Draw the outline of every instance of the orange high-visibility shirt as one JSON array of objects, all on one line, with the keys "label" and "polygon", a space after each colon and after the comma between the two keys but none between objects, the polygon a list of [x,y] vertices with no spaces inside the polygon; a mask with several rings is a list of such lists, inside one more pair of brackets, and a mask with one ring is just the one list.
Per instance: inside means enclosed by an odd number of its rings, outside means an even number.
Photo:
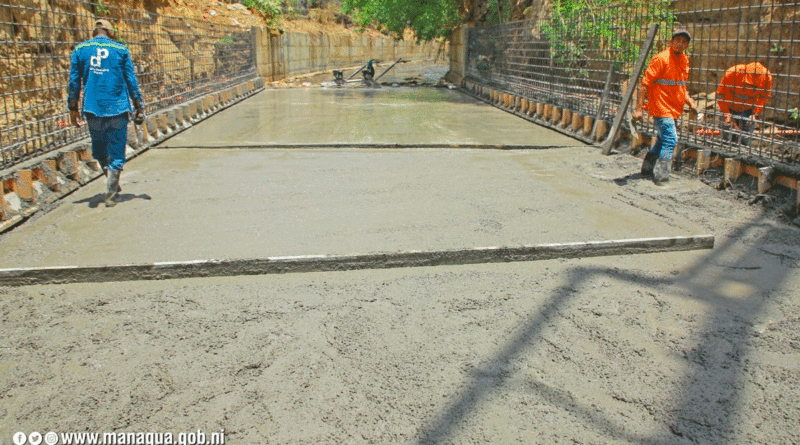
[{"label": "orange high-visibility shirt", "polygon": [[757,62],[735,65],[727,70],[721,81],[717,91],[717,103],[721,111],[728,114],[732,111],[739,112],[753,109],[755,114],[760,114],[770,96],[773,78],[771,72],[761,64]]},{"label": "orange high-visibility shirt", "polygon": [[672,49],[668,48],[652,58],[641,83],[648,89],[646,109],[651,116],[662,118],[667,117],[678,118],[682,112],[687,95],[686,83],[689,76],[689,58],[683,53],[676,55]]}]

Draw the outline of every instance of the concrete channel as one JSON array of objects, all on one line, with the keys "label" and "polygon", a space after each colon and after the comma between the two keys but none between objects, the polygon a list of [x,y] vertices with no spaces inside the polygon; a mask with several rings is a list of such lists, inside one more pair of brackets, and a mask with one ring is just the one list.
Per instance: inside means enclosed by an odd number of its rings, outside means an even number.
[{"label": "concrete channel", "polygon": [[[230,271],[249,269],[232,260],[265,260],[269,258],[316,255],[347,257],[417,251],[440,257],[446,250],[531,246],[536,244],[584,242],[699,235],[684,229],[657,226],[632,217],[628,206],[603,202],[575,204],[575,198],[588,195],[588,186],[572,184],[547,159],[584,148],[569,138],[537,126],[521,124],[518,119],[455,91],[429,88],[388,88],[380,89],[299,89],[267,90],[180,133],[130,163],[123,177],[122,204],[110,210],[101,205],[102,181],[97,181],[67,198],[59,208],[4,236],[2,268],[64,268],[77,276],[76,266],[103,267],[199,261],[212,269],[215,260],[226,260]],[[709,247],[705,242],[671,245]],[[198,262],[189,268],[203,275]]]},{"label": "concrete channel", "polygon": [[[800,234],[692,179],[678,175],[664,187],[631,176],[639,162],[631,156],[601,156],[597,149],[531,124],[459,92],[446,89],[384,88],[377,90],[267,89],[185,130],[131,160],[123,176],[122,202],[108,210],[102,204],[103,181],[93,181],[0,237],[4,286],[0,286],[0,444],[19,432],[223,432],[226,444],[275,443],[311,444],[646,443],[797,443],[800,399],[797,349]],[[315,262],[324,266],[291,274],[263,274],[271,267],[303,267]],[[418,267],[386,268],[404,258]],[[242,268],[227,274],[211,273],[218,267]]]}]

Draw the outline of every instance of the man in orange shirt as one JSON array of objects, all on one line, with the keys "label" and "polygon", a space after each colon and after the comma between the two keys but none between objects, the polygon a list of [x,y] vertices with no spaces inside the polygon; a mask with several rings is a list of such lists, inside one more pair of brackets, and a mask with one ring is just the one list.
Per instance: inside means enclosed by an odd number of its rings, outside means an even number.
[{"label": "man in orange shirt", "polygon": [[689,75],[689,59],[684,52],[689,45],[692,35],[683,27],[674,32],[669,43],[669,47],[652,58],[646,71],[637,95],[637,105],[631,116],[635,119],[640,119],[646,106],[649,115],[654,118],[658,134],[657,142],[647,154],[642,165],[641,174],[645,176],[653,175],[654,182],[659,183],[669,180],[673,152],[677,142],[676,119],[682,114],[685,103],[696,113],[697,105],[689,95],[686,86]]},{"label": "man in orange shirt", "polygon": [[740,135],[734,136],[730,129],[731,125],[748,135],[753,133],[755,129],[755,121],[763,109],[771,94],[772,82],[773,78],[771,72],[759,62],[735,65],[727,70],[720,83],[716,97],[718,106],[724,115],[723,122],[723,137],[726,142],[740,142],[745,146],[749,145],[750,140],[748,136]]}]

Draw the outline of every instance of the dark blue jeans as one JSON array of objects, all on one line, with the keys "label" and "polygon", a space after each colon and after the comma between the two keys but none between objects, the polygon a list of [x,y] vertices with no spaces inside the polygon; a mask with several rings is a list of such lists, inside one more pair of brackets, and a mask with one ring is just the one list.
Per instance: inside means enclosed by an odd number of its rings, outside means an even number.
[{"label": "dark blue jeans", "polygon": [[107,117],[99,117],[89,113],[85,113],[88,127],[92,142],[92,151],[93,157],[102,163],[106,164],[108,169],[113,170],[123,170],[126,159],[125,154],[125,150],[127,142],[127,135],[129,116],[127,112],[120,115]]}]

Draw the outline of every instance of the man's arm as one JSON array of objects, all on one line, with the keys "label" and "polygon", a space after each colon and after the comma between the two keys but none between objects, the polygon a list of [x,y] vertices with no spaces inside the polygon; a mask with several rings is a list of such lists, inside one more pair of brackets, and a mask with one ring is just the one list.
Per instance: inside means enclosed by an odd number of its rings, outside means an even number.
[{"label": "man's arm", "polygon": [[82,83],[81,74],[81,69],[78,57],[78,51],[74,50],[72,55],[68,87],[68,108],[70,112],[70,121],[73,126],[78,127],[80,126],[79,121],[80,114],[79,109],[79,101]]},{"label": "man's arm", "polygon": [[664,68],[662,60],[655,56],[650,62],[644,74],[640,85],[637,91],[637,106],[632,115],[632,118],[639,119],[642,117],[644,108],[645,101],[649,96],[649,91],[650,85],[659,75]]},{"label": "man's arm", "polygon": [[647,96],[648,90],[648,86],[641,84],[637,86],[636,97],[635,109],[633,110],[632,117],[634,119],[641,119],[643,115],[644,104]]},{"label": "man's arm", "polygon": [[754,107],[754,111],[753,118],[755,119],[762,112],[764,107],[771,96],[772,84],[773,79],[772,75],[768,72],[767,74],[763,74],[765,80],[763,87],[756,91]]},{"label": "man's arm", "polygon": [[697,104],[695,100],[689,95],[688,90],[686,93],[686,97],[685,102],[689,107],[690,109],[696,113],[698,112]]},{"label": "man's arm", "polygon": [[142,95],[136,78],[132,61],[129,52],[124,53],[123,75],[126,83],[127,89],[137,111],[142,109],[143,103]]},{"label": "man's arm", "polygon": [[730,107],[733,97],[731,91],[734,73],[729,69],[723,77],[717,90],[716,95],[716,99],[718,107],[723,114],[723,123],[728,124],[732,123],[732,117],[730,111]]}]

